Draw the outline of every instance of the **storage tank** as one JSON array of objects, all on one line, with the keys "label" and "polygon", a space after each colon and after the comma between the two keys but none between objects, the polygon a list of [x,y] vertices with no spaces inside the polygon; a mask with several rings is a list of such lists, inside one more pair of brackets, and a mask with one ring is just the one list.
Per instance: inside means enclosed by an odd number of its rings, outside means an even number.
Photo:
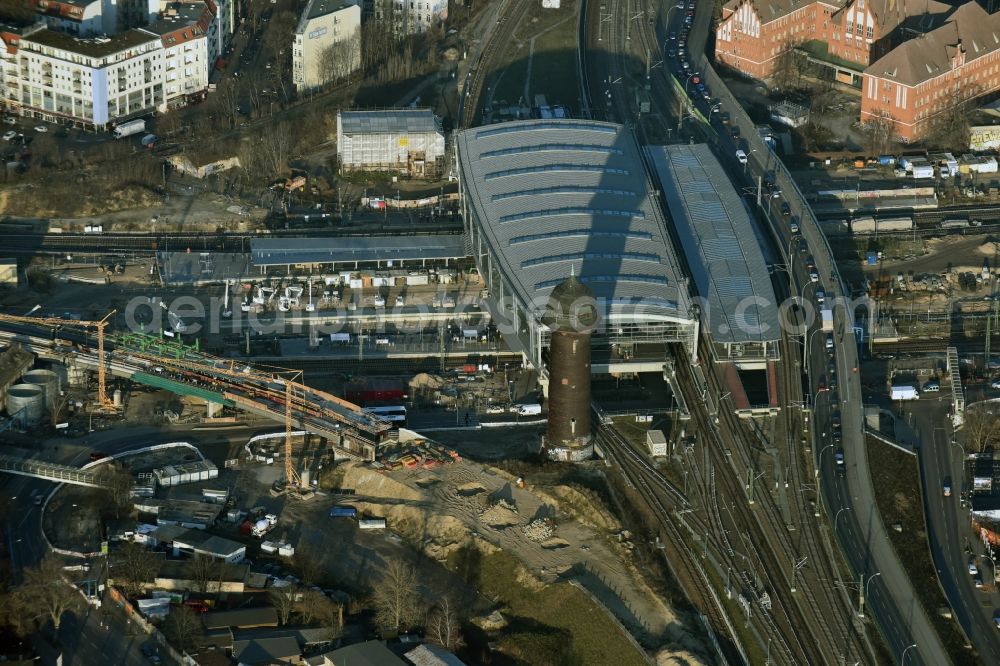
[{"label": "storage tank", "polygon": [[566,449],[577,449],[591,444],[591,335],[599,320],[594,294],[573,274],[551,292],[542,321],[551,329],[548,416],[546,443],[550,456],[564,457]]},{"label": "storage tank", "polygon": [[51,412],[59,396],[60,384],[60,380],[58,374],[52,370],[42,369],[34,369],[25,373],[22,378],[22,383],[37,385],[43,389],[46,409]]},{"label": "storage tank", "polygon": [[45,412],[45,396],[44,389],[34,384],[18,384],[10,387],[7,391],[6,405],[8,413],[20,427],[24,428],[36,426],[41,422]]}]

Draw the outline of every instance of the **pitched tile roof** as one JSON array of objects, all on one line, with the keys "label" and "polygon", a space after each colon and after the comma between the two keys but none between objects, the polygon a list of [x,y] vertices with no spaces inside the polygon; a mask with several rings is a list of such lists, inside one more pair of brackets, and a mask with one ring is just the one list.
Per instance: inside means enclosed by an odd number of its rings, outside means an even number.
[{"label": "pitched tile roof", "polygon": [[865,73],[876,77],[889,79],[910,86],[914,86],[951,71],[955,55],[961,50],[967,63],[1000,49],[1000,14],[988,14],[976,1],[970,1],[957,8],[942,26],[906,41],[866,68]]}]

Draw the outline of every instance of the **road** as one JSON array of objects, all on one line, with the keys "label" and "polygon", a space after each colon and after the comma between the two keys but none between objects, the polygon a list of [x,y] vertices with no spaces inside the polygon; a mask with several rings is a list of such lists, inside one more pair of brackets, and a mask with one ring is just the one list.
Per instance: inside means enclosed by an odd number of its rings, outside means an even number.
[{"label": "road", "polygon": [[[65,666],[90,666],[94,664],[132,666],[149,663],[140,651],[145,638],[113,603],[107,603],[101,610],[88,606],[80,617],[65,617],[58,636],[64,649],[61,663]],[[195,431],[193,425],[164,428],[139,427],[95,433],[79,440],[51,439],[42,444],[39,456],[49,461],[71,466],[81,466],[93,451],[114,454],[152,444],[183,440],[195,443],[207,437],[213,440],[244,441],[258,432],[271,432],[273,428],[252,429],[240,427]],[[8,523],[5,528],[15,579],[19,579],[24,567],[36,564],[48,550],[41,526],[41,507],[35,505],[35,497],[46,497],[56,486],[48,481],[17,476],[4,476],[2,480],[4,490],[10,498]],[[38,644],[42,664],[56,664],[55,655],[43,644]],[[160,652],[166,664],[167,654]]]},{"label": "road", "polygon": [[[918,450],[930,546],[941,585],[957,620],[984,661],[991,664],[1000,663],[1000,636],[992,618],[1000,603],[995,582],[995,563],[981,556],[986,552],[970,528],[968,507],[962,505],[960,492],[963,486],[962,447],[954,441],[947,414],[949,403],[944,399],[934,397],[907,404],[906,412],[919,436]],[[968,564],[973,554],[986,585],[983,589],[976,589],[973,576],[968,573]],[[946,479],[952,489],[951,496],[945,497],[943,489]]]}]

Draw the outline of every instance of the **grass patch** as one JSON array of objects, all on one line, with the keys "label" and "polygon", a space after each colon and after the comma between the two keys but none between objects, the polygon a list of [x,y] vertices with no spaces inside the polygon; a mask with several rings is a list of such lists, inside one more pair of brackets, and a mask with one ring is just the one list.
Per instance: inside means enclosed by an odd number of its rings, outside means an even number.
[{"label": "grass patch", "polygon": [[495,640],[502,651],[520,663],[533,664],[577,663],[582,664],[615,664],[619,666],[641,666],[646,663],[644,656],[628,640],[617,625],[584,593],[567,583],[541,584],[529,576],[513,556],[503,552],[484,555],[473,546],[455,552],[449,557],[448,566],[486,596],[505,607],[504,614],[511,624]]},{"label": "grass patch", "polygon": [[[889,538],[913,586],[921,604],[927,613],[947,652],[952,655],[962,655],[964,664],[982,664],[982,660],[973,652],[965,648],[966,640],[956,623],[942,616],[938,609],[951,607],[939,586],[935,567],[930,554],[921,496],[917,458],[869,436],[866,443],[869,468],[872,478],[876,503],[887,528]],[[902,531],[898,532],[891,526],[902,525]]]}]

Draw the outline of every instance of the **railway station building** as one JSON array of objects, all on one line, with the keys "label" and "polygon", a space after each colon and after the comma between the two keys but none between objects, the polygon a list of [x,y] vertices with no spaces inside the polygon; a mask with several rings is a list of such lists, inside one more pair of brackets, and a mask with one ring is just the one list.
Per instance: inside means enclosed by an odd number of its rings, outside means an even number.
[{"label": "railway station building", "polygon": [[466,241],[488,289],[487,307],[507,344],[538,370],[545,385],[551,332],[541,319],[551,290],[574,274],[595,296],[601,320],[593,335],[593,373],[662,371],[669,343],[680,343],[691,360],[697,358],[698,318],[693,311],[687,283],[667,234],[665,221],[643,163],[642,154],[631,132],[618,124],[582,120],[538,119],[467,129],[457,135],[456,148]]},{"label": "railway station building", "polygon": [[[776,409],[776,365],[780,357],[781,332],[777,300],[750,210],[707,144],[647,147],[646,151],[674,232],[680,244],[700,307],[701,325],[712,345],[712,361],[723,366],[723,373],[739,413],[750,416],[754,411]],[[748,397],[744,384],[755,379],[762,384],[766,381],[767,392],[760,391],[761,398]]]}]

